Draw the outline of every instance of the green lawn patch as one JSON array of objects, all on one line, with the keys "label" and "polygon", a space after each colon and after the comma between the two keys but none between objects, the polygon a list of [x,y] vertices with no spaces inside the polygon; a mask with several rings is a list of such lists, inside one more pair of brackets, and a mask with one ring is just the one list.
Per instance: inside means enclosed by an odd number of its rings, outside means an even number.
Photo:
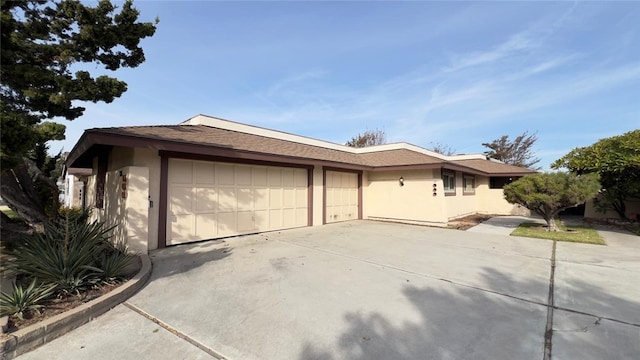
[{"label": "green lawn patch", "polygon": [[550,232],[546,230],[546,224],[528,222],[523,223],[511,233],[512,236],[516,236],[536,238],[570,242],[584,243],[601,245],[605,245],[604,239],[592,227],[580,225],[581,226],[575,225],[568,226],[557,224],[560,230],[561,231]]}]

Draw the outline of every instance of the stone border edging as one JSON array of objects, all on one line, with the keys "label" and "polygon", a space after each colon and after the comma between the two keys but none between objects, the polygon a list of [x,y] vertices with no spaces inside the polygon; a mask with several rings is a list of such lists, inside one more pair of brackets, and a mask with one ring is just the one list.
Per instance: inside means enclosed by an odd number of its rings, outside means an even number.
[{"label": "stone border edging", "polygon": [[148,255],[144,254],[139,256],[141,263],[141,268],[135,276],[124,284],[102,296],[77,307],[10,334],[3,334],[8,338],[0,340],[0,360],[9,360],[38,347],[66,333],[87,323],[128,299],[145,285],[151,274],[152,264]]}]

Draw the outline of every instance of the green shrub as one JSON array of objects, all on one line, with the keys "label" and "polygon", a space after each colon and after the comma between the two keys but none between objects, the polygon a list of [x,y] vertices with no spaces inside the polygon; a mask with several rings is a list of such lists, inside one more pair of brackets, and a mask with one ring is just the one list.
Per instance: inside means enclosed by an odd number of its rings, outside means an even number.
[{"label": "green shrub", "polygon": [[126,271],[133,259],[132,257],[128,255],[126,244],[122,243],[118,243],[103,252],[98,260],[97,266],[100,270],[100,276],[102,281],[108,284],[116,284],[118,279],[126,275]]},{"label": "green shrub", "polygon": [[55,289],[55,285],[37,285],[36,279],[33,279],[29,286],[25,289],[20,285],[14,283],[11,294],[2,292],[0,295],[0,316],[15,316],[22,320],[25,314],[36,312],[35,313],[40,314],[40,309],[44,306],[40,304],[52,295]]},{"label": "green shrub", "polygon": [[12,253],[15,259],[13,265],[18,273],[37,278],[44,283],[55,284],[57,290],[77,293],[86,286],[95,284],[100,281],[102,270],[97,267],[99,257],[112,246],[108,241],[108,234],[112,228],[105,228],[103,223],[97,222],[87,223],[68,215],[45,225],[44,234],[37,233],[25,237]]}]

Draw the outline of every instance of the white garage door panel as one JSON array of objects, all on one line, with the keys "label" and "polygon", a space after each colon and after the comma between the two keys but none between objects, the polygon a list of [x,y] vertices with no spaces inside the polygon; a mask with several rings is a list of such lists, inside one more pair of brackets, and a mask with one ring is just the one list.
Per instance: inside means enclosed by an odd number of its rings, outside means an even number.
[{"label": "white garage door panel", "polygon": [[194,225],[194,215],[175,215],[170,217],[172,243],[182,243],[195,236]]},{"label": "white garage door panel", "polygon": [[218,197],[217,196],[217,191],[213,188],[195,188],[196,196],[195,195],[196,207],[196,212],[208,211],[213,212],[215,211]]},{"label": "white garage door panel", "polygon": [[191,209],[193,200],[193,189],[177,186],[173,189],[176,197],[172,197],[170,203],[171,213],[176,215],[183,214],[190,214],[192,213]]},{"label": "white garage door panel", "polygon": [[254,216],[253,211],[245,211],[237,213],[237,221],[238,229],[237,229],[239,233],[251,232],[256,230],[254,223]]},{"label": "white garage door panel", "polygon": [[192,162],[177,162],[173,164],[173,168],[169,176],[169,182],[173,184],[192,184],[193,182],[192,175],[193,177],[193,166]]},{"label": "white garage door panel", "polygon": [[345,172],[326,171],[326,207],[325,211],[326,217],[326,223],[344,221],[358,219],[358,174]]},{"label": "white garage door panel", "polygon": [[215,236],[216,217],[216,213],[210,213],[206,214],[199,214],[195,215],[195,220],[196,224],[195,225],[196,232],[195,233],[195,237],[200,238],[210,238]]},{"label": "white garage door panel", "polygon": [[[195,182],[198,184],[202,184],[215,185],[215,168],[213,164],[200,163],[199,166],[195,167],[194,172],[196,178]],[[184,170],[187,171],[187,169]]]},{"label": "white garage door panel", "polygon": [[281,229],[308,225],[307,170],[303,169],[257,166],[175,159],[169,159],[169,183],[168,234],[167,245],[248,233]]},{"label": "white garage door panel", "polygon": [[253,190],[254,198],[253,197],[255,210],[267,210],[268,208],[268,189],[264,188],[258,188]]},{"label": "white garage door panel", "polygon": [[257,210],[255,211],[254,212],[254,220],[255,228],[258,229],[268,229],[269,227],[269,214],[268,210]]},{"label": "white garage door panel", "polygon": [[[236,212],[222,212],[218,214],[217,231],[216,236],[229,236],[237,234],[236,217]],[[200,238],[196,240],[201,240]]]},{"label": "white garage door panel", "polygon": [[308,206],[308,200],[307,191],[306,189],[296,188],[295,191],[295,197],[296,201],[295,206],[297,208],[307,208]]},{"label": "white garage door panel", "polygon": [[253,189],[247,188],[241,188],[237,190],[237,206],[238,210],[249,211],[254,209]]}]

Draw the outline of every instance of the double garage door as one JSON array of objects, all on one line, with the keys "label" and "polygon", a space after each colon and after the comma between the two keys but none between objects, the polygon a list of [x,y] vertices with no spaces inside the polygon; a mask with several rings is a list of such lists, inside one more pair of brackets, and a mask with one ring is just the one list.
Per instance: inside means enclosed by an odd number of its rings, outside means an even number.
[{"label": "double garage door", "polygon": [[247,165],[176,159],[169,159],[168,199],[167,245],[251,233],[306,226],[308,225],[308,177],[306,169],[280,167]]}]

